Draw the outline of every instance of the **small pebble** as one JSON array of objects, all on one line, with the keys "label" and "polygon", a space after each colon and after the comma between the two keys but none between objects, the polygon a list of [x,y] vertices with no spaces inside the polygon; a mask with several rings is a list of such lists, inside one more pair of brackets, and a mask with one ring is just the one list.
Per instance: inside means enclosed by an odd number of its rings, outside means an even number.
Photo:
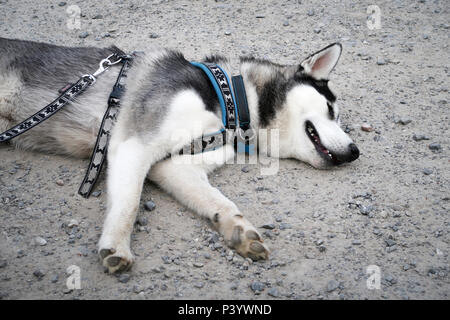
[{"label": "small pebble", "polygon": [[390,239],[386,239],[385,242],[387,246],[387,247],[391,247],[397,244],[396,243],[394,240]]},{"label": "small pebble", "polygon": [[413,140],[417,142],[419,141],[426,140],[430,140],[430,138],[424,135],[419,134],[419,135],[414,134],[413,136]]},{"label": "small pebble", "polygon": [[37,245],[44,246],[48,243],[47,242],[44,238],[40,237],[37,237],[34,239],[34,243]]},{"label": "small pebble", "polygon": [[386,63],[385,59],[383,58],[378,58],[377,61],[377,65],[385,65]]},{"label": "small pebble", "polygon": [[148,218],[144,216],[142,216],[137,219],[137,224],[141,226],[146,226],[148,223]]},{"label": "small pebble", "polygon": [[269,295],[276,298],[277,297],[279,297],[279,292],[277,288],[273,287],[274,288],[270,288],[268,292],[268,296]]},{"label": "small pebble", "polygon": [[131,276],[128,274],[122,274],[118,277],[118,281],[122,283],[126,283],[130,280]]},{"label": "small pebble", "polygon": [[412,119],[406,118],[402,119],[400,119],[396,122],[401,124],[403,125],[406,125],[412,122]]},{"label": "small pebble", "polygon": [[94,197],[99,197],[102,193],[102,191],[95,191],[90,194]]},{"label": "small pebble", "polygon": [[252,282],[250,286],[252,290],[256,294],[261,292],[265,289],[265,285],[262,283],[258,281],[253,281],[255,282]]},{"label": "small pebble", "polygon": [[374,130],[374,128],[369,124],[365,123],[361,125],[361,130],[366,132],[370,132]]},{"label": "small pebble", "polygon": [[327,285],[327,289],[325,290],[330,293],[334,291],[338,288],[339,288],[339,282],[335,280],[330,280]]},{"label": "small pebble", "polygon": [[429,149],[434,151],[438,151],[442,149],[441,145],[438,143],[432,143],[429,145]]},{"label": "small pebble", "polygon": [[144,208],[148,211],[152,211],[156,208],[156,204],[152,201],[150,201],[152,200],[148,201],[144,204]]},{"label": "small pebble", "polygon": [[39,279],[42,279],[45,275],[46,274],[42,271],[38,269],[37,271],[36,269],[33,273],[33,275]]},{"label": "small pebble", "polygon": [[68,224],[68,227],[71,228],[79,225],[78,221],[76,219],[72,219]]},{"label": "small pebble", "polygon": [[88,37],[89,35],[89,33],[87,32],[83,32],[79,34],[79,38],[84,39]]}]

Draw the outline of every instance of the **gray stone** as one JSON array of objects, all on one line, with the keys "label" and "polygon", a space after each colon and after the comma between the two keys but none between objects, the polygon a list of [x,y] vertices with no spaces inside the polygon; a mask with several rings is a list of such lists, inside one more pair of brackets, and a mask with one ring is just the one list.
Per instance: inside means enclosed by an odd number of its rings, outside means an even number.
[{"label": "gray stone", "polygon": [[153,201],[149,200],[150,201],[147,201],[144,205],[145,210],[149,211],[153,211],[156,207],[156,205]]},{"label": "gray stone", "polygon": [[327,285],[326,291],[330,293],[334,291],[339,288],[339,282],[335,280],[330,280]]},{"label": "gray stone", "polygon": [[378,58],[376,63],[378,64],[376,65],[384,65],[386,64],[386,60],[383,58]]},{"label": "gray stone", "polygon": [[270,288],[267,293],[269,295],[276,298],[277,297],[279,297],[279,292],[277,288],[273,287],[274,288]]},{"label": "gray stone", "polygon": [[265,288],[265,284],[262,284],[264,283],[257,281],[253,281],[255,282],[252,282],[250,286],[253,292],[258,293],[262,292]]},{"label": "gray stone", "polygon": [[425,140],[429,140],[431,139],[427,136],[420,134],[414,134],[413,136],[413,140],[417,142],[420,141]]},{"label": "gray stone", "polygon": [[373,206],[371,205],[366,206],[362,205],[360,207],[360,213],[363,215],[368,215],[372,210],[373,212]]},{"label": "gray stone", "polygon": [[391,247],[397,244],[396,243],[394,240],[390,239],[386,239],[385,242],[388,247]]},{"label": "gray stone", "polygon": [[140,286],[138,285],[134,285],[133,288],[133,292],[137,294],[141,293],[141,292],[145,290]]},{"label": "gray stone", "polygon": [[102,191],[98,190],[100,191],[96,191],[92,192],[91,196],[95,197],[99,197],[102,193]]},{"label": "gray stone", "polygon": [[122,274],[118,277],[118,281],[122,283],[127,283],[131,278],[131,276],[130,275],[125,273],[126,274]]},{"label": "gray stone", "polygon": [[142,216],[137,219],[137,224],[141,226],[145,226],[148,225],[148,218],[144,216]]},{"label": "gray stone", "polygon": [[37,245],[41,246],[45,246],[47,243],[47,242],[44,238],[37,236],[39,237],[35,237],[34,239],[34,243]]},{"label": "gray stone", "polygon": [[438,143],[432,143],[429,145],[429,149],[433,151],[438,151],[442,149],[441,145]]},{"label": "gray stone", "polygon": [[79,34],[79,38],[84,39],[88,37],[89,35],[89,33],[85,31],[86,32],[83,32]]},{"label": "gray stone", "polygon": [[57,283],[59,279],[59,277],[56,273],[55,275],[53,275],[51,279],[51,283]]},{"label": "gray stone", "polygon": [[41,279],[45,276],[45,272],[42,271],[38,269],[34,271],[33,274],[34,276],[40,280]]}]

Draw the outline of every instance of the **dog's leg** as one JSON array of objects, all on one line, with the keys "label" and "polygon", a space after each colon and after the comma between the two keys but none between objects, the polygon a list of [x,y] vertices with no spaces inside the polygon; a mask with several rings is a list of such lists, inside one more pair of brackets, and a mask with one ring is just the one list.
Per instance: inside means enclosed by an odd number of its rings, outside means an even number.
[{"label": "dog's leg", "polygon": [[108,176],[107,180],[108,194],[108,212],[104,224],[102,235],[99,242],[99,254],[103,264],[111,273],[128,269],[132,265],[134,258],[130,249],[130,238],[139,205],[140,197],[145,177],[152,163],[152,158],[145,145],[137,138],[130,138],[116,144],[112,143],[108,153]]},{"label": "dog's leg", "polygon": [[153,166],[149,174],[149,178],[175,197],[180,202],[201,215],[209,218],[223,236],[228,246],[233,247],[240,255],[256,260],[268,258],[269,251],[256,229],[242,214],[234,203],[228,199],[217,189],[211,186],[207,177],[207,172],[214,168],[197,165],[187,164],[177,164],[171,158],[158,163]]}]

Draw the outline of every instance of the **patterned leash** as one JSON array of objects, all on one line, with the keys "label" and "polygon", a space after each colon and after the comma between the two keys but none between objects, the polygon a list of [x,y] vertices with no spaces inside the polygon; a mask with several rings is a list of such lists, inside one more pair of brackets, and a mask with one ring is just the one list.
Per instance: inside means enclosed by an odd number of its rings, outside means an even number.
[{"label": "patterned leash", "polygon": [[121,60],[123,64],[118,76],[117,80],[109,97],[108,102],[108,107],[101,124],[94,149],[92,153],[87,171],[79,189],[78,193],[85,198],[89,197],[97,181],[100,174],[107,155],[108,146],[110,138],[111,131],[119,113],[120,105],[120,99],[124,91],[126,74],[130,67],[132,56],[122,56]]},{"label": "patterned leash", "polygon": [[90,194],[100,172],[105,159],[111,130],[118,113],[120,105],[120,98],[124,89],[123,79],[129,67],[131,56],[125,55],[120,55],[115,53],[100,61],[98,69],[92,74],[83,75],[77,82],[60,90],[61,94],[52,102],[25,120],[0,134],[0,142],[6,142],[22,134],[51,117],[88,88],[96,82],[97,77],[108,69],[109,67],[122,62],[123,65],[108,101],[108,109],[104,116],[86,175],[78,192],[86,199]]},{"label": "patterned leash", "polygon": [[45,107],[34,114],[30,117],[18,124],[4,132],[0,134],[0,142],[5,142],[10,140],[24,133],[49,118],[60,110],[77,96],[87,89],[91,85],[95,82],[95,78],[91,75],[86,75],[81,78],[74,84],[68,88],[63,91],[61,95],[52,102]]},{"label": "patterned leash", "polygon": [[96,77],[105,71],[108,67],[121,61],[122,57],[115,54],[112,54],[100,62],[98,70],[93,74],[84,75],[74,84],[64,89],[59,97],[42,109],[20,123],[0,134],[0,142],[6,142],[24,133],[39,124],[51,117],[88,88],[96,82]]}]

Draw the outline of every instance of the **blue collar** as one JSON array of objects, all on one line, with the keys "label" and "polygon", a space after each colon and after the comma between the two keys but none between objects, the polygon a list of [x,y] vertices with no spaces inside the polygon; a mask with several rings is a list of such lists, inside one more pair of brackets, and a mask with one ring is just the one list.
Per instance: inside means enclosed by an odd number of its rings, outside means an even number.
[{"label": "blue collar", "polygon": [[245,131],[250,127],[250,116],[244,83],[241,75],[235,76],[232,77],[233,90],[231,89],[229,77],[225,71],[218,65],[210,63],[205,63],[191,62],[191,64],[203,70],[208,77],[216,92],[222,112],[222,120],[223,124],[226,129],[236,130],[238,126]]},{"label": "blue collar", "polygon": [[191,62],[191,64],[199,68],[205,72],[209,79],[215,90],[221,107],[223,128],[216,132],[203,135],[193,140],[182,148],[178,153],[179,155],[188,154],[196,154],[219,149],[229,142],[231,136],[227,135],[228,130],[236,133],[234,142],[239,153],[253,153],[255,149],[254,143],[248,139],[246,133],[250,132],[250,116],[243,79],[240,75],[232,77],[234,92],[231,88],[228,76],[224,70],[216,64],[206,63]]}]

